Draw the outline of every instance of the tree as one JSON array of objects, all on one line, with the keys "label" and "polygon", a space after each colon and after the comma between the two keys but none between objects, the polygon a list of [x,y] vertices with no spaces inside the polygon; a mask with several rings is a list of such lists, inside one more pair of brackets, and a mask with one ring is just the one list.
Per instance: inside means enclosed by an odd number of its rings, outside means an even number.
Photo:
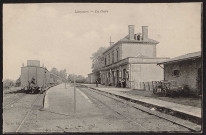
[{"label": "tree", "polygon": [[86,78],[81,75],[69,74],[68,79],[68,81],[74,83],[74,78],[76,81],[76,83],[85,83],[86,82]]},{"label": "tree", "polygon": [[100,69],[100,68],[104,66],[104,58],[102,54],[103,54],[103,52],[107,49],[105,47],[101,47],[94,53],[93,53],[91,58],[92,60],[92,68],[93,72],[94,72]]},{"label": "tree", "polygon": [[3,87],[4,89],[8,89],[13,86],[15,85],[13,84],[15,84],[13,80],[7,79],[3,81]]},{"label": "tree", "polygon": [[57,69],[58,68],[53,67],[50,72],[56,75],[60,74],[59,73]]},{"label": "tree", "polygon": [[15,85],[17,87],[21,86],[21,76],[16,80]]},{"label": "tree", "polygon": [[86,78],[81,75],[78,75],[76,81],[78,83],[82,83],[86,82]]},{"label": "tree", "polygon": [[67,73],[65,68],[64,70],[60,70],[59,72],[59,76],[64,80],[62,81],[66,81],[67,77]]},{"label": "tree", "polygon": [[[54,67],[53,67],[50,72],[51,73],[61,78],[62,81],[65,82],[67,81],[67,73],[66,69],[65,69],[58,71],[58,69]],[[51,76],[54,77],[53,79],[55,82],[57,78],[55,78],[57,77]]]},{"label": "tree", "polygon": [[77,78],[77,75],[71,74],[69,74],[68,77],[68,81],[73,83],[75,78]]}]

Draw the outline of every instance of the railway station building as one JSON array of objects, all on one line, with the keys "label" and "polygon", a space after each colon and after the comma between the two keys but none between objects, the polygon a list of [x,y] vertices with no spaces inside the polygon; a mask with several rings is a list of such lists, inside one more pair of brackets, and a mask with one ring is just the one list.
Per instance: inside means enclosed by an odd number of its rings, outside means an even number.
[{"label": "railway station building", "polygon": [[[132,88],[135,82],[137,84],[141,82],[156,81],[163,80],[164,75],[163,73],[163,69],[159,66],[157,66],[157,63],[167,60],[168,60],[168,58],[164,58],[156,57],[156,47],[159,42],[148,37],[148,26],[142,26],[142,33],[135,33],[134,30],[135,26],[133,25],[129,25],[128,28],[128,35],[127,35],[116,43],[110,42],[110,47],[106,49],[103,53],[104,61],[104,66],[98,71],[100,72],[101,84],[119,87],[123,87]],[[137,89],[141,87],[137,85]]]},{"label": "railway station building", "polygon": [[177,83],[178,86],[183,86],[187,85],[189,88],[187,92],[190,94],[201,95],[202,89],[202,66],[202,58],[200,50],[199,52],[196,52],[183,55],[173,58],[163,62],[158,63],[158,65],[164,65],[164,80],[170,81],[174,81],[173,80]]}]

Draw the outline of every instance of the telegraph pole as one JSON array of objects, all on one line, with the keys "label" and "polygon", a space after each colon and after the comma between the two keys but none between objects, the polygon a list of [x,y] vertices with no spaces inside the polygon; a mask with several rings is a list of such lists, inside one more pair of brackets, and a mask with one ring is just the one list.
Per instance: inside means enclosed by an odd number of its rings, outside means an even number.
[{"label": "telegraph pole", "polygon": [[69,73],[66,73],[65,86],[65,90],[66,88],[66,83],[68,83],[68,79],[67,74]]},{"label": "telegraph pole", "polygon": [[65,81],[65,90],[66,88],[66,79]]},{"label": "telegraph pole", "polygon": [[76,77],[74,75],[74,112],[76,115]]}]

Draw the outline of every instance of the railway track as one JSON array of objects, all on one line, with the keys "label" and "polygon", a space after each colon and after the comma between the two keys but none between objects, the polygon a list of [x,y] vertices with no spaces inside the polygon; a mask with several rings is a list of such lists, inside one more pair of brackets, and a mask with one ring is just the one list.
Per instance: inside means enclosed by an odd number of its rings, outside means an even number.
[{"label": "railway track", "polygon": [[[151,112],[152,111],[148,111],[148,109],[142,109],[142,107],[136,107],[138,106],[134,103],[132,103],[128,101],[124,100],[109,94],[101,92],[88,88],[80,86],[76,86],[81,90],[83,88],[85,88],[93,92],[101,95],[114,100],[122,103],[129,106],[134,108],[138,110],[140,110],[150,115],[152,115],[159,118],[170,122],[179,126],[187,129],[192,132],[196,132],[200,130],[201,128],[200,126],[197,131],[196,129],[195,131],[195,129],[183,124],[181,124],[177,122],[174,120],[169,119],[165,117],[161,117],[161,116]],[[106,104],[95,97],[90,95],[89,95],[91,98],[105,106],[116,113],[120,115],[129,121],[133,122],[132,123],[137,125],[144,129],[145,131],[149,131],[150,130],[145,127],[144,127],[139,123],[135,121],[118,111],[112,108]]]},{"label": "railway track", "polygon": [[33,101],[31,103],[31,107],[27,112],[25,116],[23,118],[15,132],[18,133],[25,121],[31,112],[32,110],[33,105],[36,103],[39,98],[41,94],[37,94]]},{"label": "railway track", "polygon": [[101,101],[95,97],[90,95],[90,96],[92,99],[93,100],[94,100],[99,103],[105,106],[109,109],[113,111],[115,113],[119,115],[127,120],[134,125],[137,126],[142,127],[140,128],[144,129],[144,131],[149,131],[149,129],[147,129],[147,128],[143,126],[139,123],[131,119],[125,115],[118,111],[112,108],[108,105]]},{"label": "railway track", "polygon": [[6,94],[8,95],[4,94],[3,93],[3,98],[6,99],[13,96],[16,96],[16,92],[15,94]]},{"label": "railway track", "polygon": [[[24,93],[22,94],[18,97],[18,98],[10,100],[10,102],[3,107],[3,110],[5,114],[9,113],[13,111],[16,111],[17,107],[18,108],[24,107],[22,109],[23,114],[22,112],[22,117],[20,117],[17,119],[16,119],[13,121],[12,122],[16,124],[16,126],[12,125],[14,126],[10,127],[14,129],[11,131],[10,132],[18,133],[24,124],[25,121],[29,116],[35,106],[34,104],[38,101],[42,94],[37,94],[33,95]],[[31,102],[28,102],[29,101]]]},{"label": "railway track", "polygon": [[[10,100],[8,104],[4,105],[3,108],[5,110],[10,109],[12,106],[13,105],[22,99],[26,94],[24,92],[21,96],[13,100],[13,99]],[[13,95],[14,96],[17,94]],[[10,97],[10,96],[9,95],[9,97]],[[7,96],[7,98],[8,98],[8,97]]]}]

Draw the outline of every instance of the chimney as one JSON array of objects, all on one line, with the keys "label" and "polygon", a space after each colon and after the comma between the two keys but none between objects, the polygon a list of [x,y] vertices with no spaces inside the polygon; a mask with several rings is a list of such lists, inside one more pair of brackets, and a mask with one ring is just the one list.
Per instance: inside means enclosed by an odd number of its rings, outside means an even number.
[{"label": "chimney", "polygon": [[147,40],[148,38],[148,26],[142,26],[142,40]]},{"label": "chimney", "polygon": [[134,40],[134,25],[130,25],[128,26],[129,32],[129,40]]}]

